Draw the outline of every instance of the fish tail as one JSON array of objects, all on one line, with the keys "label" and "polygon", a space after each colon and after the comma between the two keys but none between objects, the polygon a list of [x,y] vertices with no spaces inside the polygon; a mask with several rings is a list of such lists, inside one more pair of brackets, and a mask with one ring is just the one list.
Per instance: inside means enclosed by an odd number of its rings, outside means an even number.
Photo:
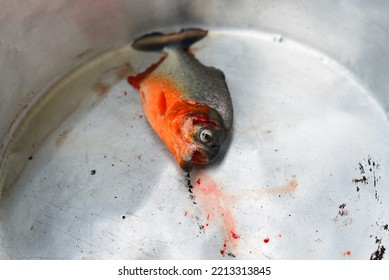
[{"label": "fish tail", "polygon": [[196,28],[190,28],[186,29],[183,29],[179,32],[175,33],[165,34],[158,32],[147,34],[138,38],[133,42],[132,47],[135,49],[143,51],[162,51],[166,47],[176,47],[186,49],[191,45],[196,42],[200,40],[207,35],[208,31]]}]

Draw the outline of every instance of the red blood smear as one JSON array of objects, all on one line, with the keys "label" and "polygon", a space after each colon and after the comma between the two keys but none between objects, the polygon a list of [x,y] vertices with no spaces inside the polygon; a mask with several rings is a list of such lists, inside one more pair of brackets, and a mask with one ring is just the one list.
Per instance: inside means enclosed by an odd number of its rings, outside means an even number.
[{"label": "red blood smear", "polygon": [[208,123],[216,125],[218,124],[216,123],[211,119],[207,116],[192,116],[193,124],[196,125],[204,123]]},{"label": "red blood smear", "polygon": [[220,252],[224,258],[226,250],[227,246],[227,242],[225,239],[224,242],[223,247],[220,251]]},{"label": "red blood smear", "polygon": [[[238,239],[241,237],[237,234],[235,217],[233,215],[231,208],[234,202],[234,198],[230,195],[224,192],[222,188],[204,171],[200,171],[200,176],[196,176],[195,180],[196,183],[193,189],[197,202],[204,214],[206,220],[214,222],[214,224],[222,226],[225,236],[225,247],[230,246],[236,252],[238,249]],[[226,251],[222,250],[222,255]]]},{"label": "red blood smear", "polygon": [[[225,239],[223,248],[220,252],[224,256],[226,252],[227,246],[230,246],[234,253],[238,251],[238,240],[241,236],[237,234],[236,225],[236,221],[231,209],[234,203],[237,198],[244,199],[256,199],[261,198],[265,195],[274,195],[278,194],[291,193],[295,191],[298,185],[297,180],[293,179],[282,186],[277,188],[265,188],[258,192],[244,192],[246,193],[232,195],[225,193],[215,180],[208,175],[206,171],[200,170],[193,182],[194,187],[193,190],[198,205],[203,212],[209,222],[212,217],[212,222],[217,225],[221,225],[225,233]],[[262,241],[267,244],[270,240],[268,237]],[[277,237],[282,238],[281,233]]]},{"label": "red blood smear", "polygon": [[247,192],[241,194],[240,197],[242,199],[259,199],[265,197],[263,196],[276,195],[289,194],[295,192],[297,188],[298,184],[297,180],[296,179],[292,179],[285,184],[280,187],[271,187],[261,188],[257,191]]}]

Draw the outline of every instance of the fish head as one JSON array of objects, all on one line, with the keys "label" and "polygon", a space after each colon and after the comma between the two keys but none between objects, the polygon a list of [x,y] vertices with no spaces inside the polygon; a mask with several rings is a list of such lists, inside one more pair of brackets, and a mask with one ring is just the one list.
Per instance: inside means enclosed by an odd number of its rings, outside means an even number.
[{"label": "fish head", "polygon": [[225,128],[219,114],[214,109],[208,109],[208,112],[192,112],[187,115],[182,122],[180,132],[180,136],[183,141],[183,144],[180,148],[177,159],[182,169],[189,171],[193,165],[206,165],[214,161],[225,147],[228,137],[228,132]]}]

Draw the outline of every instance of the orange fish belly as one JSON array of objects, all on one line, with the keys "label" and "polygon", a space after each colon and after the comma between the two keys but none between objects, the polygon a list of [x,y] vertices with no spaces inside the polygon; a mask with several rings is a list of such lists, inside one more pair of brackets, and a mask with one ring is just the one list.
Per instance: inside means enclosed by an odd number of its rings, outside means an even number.
[{"label": "orange fish belly", "polygon": [[[156,74],[152,73],[139,82],[138,88],[140,92],[143,109],[147,119],[150,124],[155,131],[168,148],[180,165],[181,166],[189,159],[190,159],[195,148],[187,133],[182,133],[183,126],[185,125],[185,118],[192,113],[198,113],[207,114],[209,110],[208,106],[197,104],[192,100],[187,99],[182,97],[182,89],[178,89],[180,85],[170,77],[160,73]],[[131,84],[135,83],[128,78]]]}]

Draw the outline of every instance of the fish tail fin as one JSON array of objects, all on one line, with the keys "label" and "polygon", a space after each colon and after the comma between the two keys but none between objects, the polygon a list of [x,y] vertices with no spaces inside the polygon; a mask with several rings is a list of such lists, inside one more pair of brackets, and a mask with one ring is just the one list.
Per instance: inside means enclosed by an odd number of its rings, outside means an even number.
[{"label": "fish tail fin", "polygon": [[138,38],[133,42],[132,47],[135,49],[143,51],[162,51],[164,47],[172,46],[180,48],[185,49],[189,48],[189,46],[196,42],[200,40],[207,35],[208,31],[196,28],[190,28],[186,29],[183,29],[179,32],[175,33],[165,34],[158,32],[147,34]]}]

